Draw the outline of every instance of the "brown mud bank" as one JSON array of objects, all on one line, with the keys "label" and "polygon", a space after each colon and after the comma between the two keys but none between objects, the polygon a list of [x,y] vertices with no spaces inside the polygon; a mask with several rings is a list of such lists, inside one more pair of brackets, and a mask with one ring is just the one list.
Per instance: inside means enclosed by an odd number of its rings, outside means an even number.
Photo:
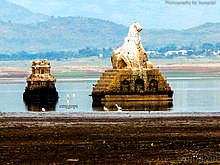
[{"label": "brown mud bank", "polygon": [[151,116],[145,117],[132,117],[132,114],[122,118],[106,117],[70,117],[66,116],[58,117],[59,116],[44,117],[41,114],[41,117],[11,117],[9,116],[0,118],[0,164],[169,164],[173,163],[176,164],[180,163],[193,164],[203,163],[212,164],[220,164],[220,116],[207,116],[195,116],[197,115],[155,117]]},{"label": "brown mud bank", "polygon": [[[190,73],[211,74],[219,74],[220,72],[220,63],[204,63],[200,64],[159,64],[155,65],[155,68],[159,68],[162,72],[166,72],[170,73],[175,72],[179,73],[186,72]],[[109,69],[112,67],[108,66],[98,66],[100,65],[93,66],[89,66],[73,65],[69,64],[66,66],[62,66],[62,63],[58,65],[60,66],[56,66],[53,68],[53,72],[58,75],[57,77],[59,78],[59,73],[64,74],[66,77],[65,73],[75,72],[79,72],[82,74],[83,72],[86,74],[81,75],[75,75],[75,77],[79,76],[80,77],[88,76],[89,77],[99,77],[101,73],[107,69]],[[24,81],[29,74],[29,70],[27,68],[21,67],[10,67],[10,64],[8,67],[4,67],[0,66],[0,79],[1,81],[13,79],[24,79]]]}]

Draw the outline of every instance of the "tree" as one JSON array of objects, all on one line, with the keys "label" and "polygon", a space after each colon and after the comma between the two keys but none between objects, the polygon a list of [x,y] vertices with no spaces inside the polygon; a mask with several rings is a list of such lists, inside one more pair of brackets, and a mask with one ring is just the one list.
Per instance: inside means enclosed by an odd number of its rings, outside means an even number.
[{"label": "tree", "polygon": [[209,50],[213,51],[214,49],[214,45],[210,43],[203,43],[201,47],[202,49]]}]

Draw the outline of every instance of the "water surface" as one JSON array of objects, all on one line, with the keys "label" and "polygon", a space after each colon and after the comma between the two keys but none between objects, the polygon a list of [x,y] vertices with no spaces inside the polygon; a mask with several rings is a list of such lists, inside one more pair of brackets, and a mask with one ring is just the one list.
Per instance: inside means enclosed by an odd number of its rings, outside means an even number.
[{"label": "water surface", "polygon": [[[183,112],[219,112],[220,104],[220,79],[212,77],[185,77],[179,78],[168,78],[168,82],[173,90],[174,90],[173,105],[171,108],[167,108],[167,112],[176,112],[174,113]],[[81,80],[62,81],[58,81],[56,84],[57,91],[59,92],[59,99],[56,105],[50,107],[53,108],[46,108],[48,105],[44,107],[47,111],[66,112],[94,112],[95,109],[92,108],[92,99],[89,95],[91,94],[92,88],[96,81],[95,79],[87,80],[89,79]],[[35,108],[28,108],[23,101],[22,97],[26,84],[25,82],[13,82],[8,83],[2,82],[0,84],[0,101],[1,99],[0,108],[0,112],[19,112],[36,111],[40,110],[45,105],[39,105]]]}]

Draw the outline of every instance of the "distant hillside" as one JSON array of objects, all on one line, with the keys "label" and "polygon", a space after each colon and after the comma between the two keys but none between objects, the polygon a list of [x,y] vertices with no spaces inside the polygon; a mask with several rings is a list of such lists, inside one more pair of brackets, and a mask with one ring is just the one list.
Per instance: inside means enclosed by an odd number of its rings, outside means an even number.
[{"label": "distant hillside", "polygon": [[73,17],[67,17],[63,18],[52,18],[45,22],[38,23],[34,24],[25,25],[0,22],[0,52],[5,52],[9,51],[13,52],[20,51],[55,51],[60,50],[64,51],[71,50],[76,50],[81,48],[90,47],[114,47],[123,43],[123,39],[126,35],[128,28],[122,25],[119,25],[109,21],[105,21],[98,19],[91,18]]},{"label": "distant hillside", "polygon": [[24,24],[25,23],[34,23],[47,20],[48,18],[49,20],[49,16],[48,16],[41,14],[37,14],[33,13],[27,9],[18,5],[9,2],[5,0],[0,0],[0,21],[7,22],[20,23]]},{"label": "distant hillside", "polygon": [[[27,52],[40,52],[63,51],[75,51],[86,48],[114,48],[122,44],[128,32],[128,27],[114,23],[114,22],[94,18],[78,17],[60,17],[56,18],[40,14],[36,14],[21,6],[11,3],[6,0],[0,0],[0,53],[6,53],[26,51]],[[171,45],[174,48],[180,49],[186,47],[198,47],[205,43],[209,43],[213,44],[220,43],[220,23],[207,23],[202,25],[195,27],[179,31],[170,29],[148,29],[145,28],[141,33],[142,42],[144,46],[150,50],[157,50]]]},{"label": "distant hillside", "polygon": [[209,23],[209,22],[202,25],[198,26],[185,30],[182,32],[184,36],[192,38],[195,43],[203,43],[207,42],[214,43],[220,43],[220,23]]},{"label": "distant hillside", "polygon": [[193,44],[193,46],[198,46],[202,44],[203,43],[220,43],[220,23],[205,23],[205,24],[191,28],[179,31],[178,30],[164,29],[148,29],[143,31],[142,35],[142,39],[146,47],[155,48],[162,47],[166,46],[170,44],[175,44],[177,47],[186,46]]},{"label": "distant hillside", "polygon": [[[94,18],[76,17],[59,17],[57,18],[50,18],[49,20],[32,24],[17,24],[9,22],[0,22],[0,53],[24,51],[33,52],[63,51],[74,51],[88,47],[93,48],[114,48],[119,45],[123,44],[124,38],[127,34],[129,28],[112,22]],[[151,49],[158,49],[172,44],[178,48],[191,45],[196,46],[200,45],[203,43],[220,43],[220,23],[208,23],[192,28],[180,31],[167,29],[145,29],[141,32],[141,36],[144,47]]]}]

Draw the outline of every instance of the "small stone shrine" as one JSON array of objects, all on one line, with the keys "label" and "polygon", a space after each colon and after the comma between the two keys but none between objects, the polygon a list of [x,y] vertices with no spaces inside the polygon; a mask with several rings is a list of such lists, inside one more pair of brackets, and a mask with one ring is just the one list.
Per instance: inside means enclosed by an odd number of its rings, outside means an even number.
[{"label": "small stone shrine", "polygon": [[[124,103],[124,106],[132,106],[135,104],[140,104],[149,105],[149,101],[153,104],[157,103],[163,105],[165,104],[160,101],[165,101],[167,105],[172,105],[172,100],[173,92],[170,87],[166,80],[158,69],[153,68],[153,64],[149,61],[148,62],[148,57],[142,45],[141,40],[139,33],[142,29],[141,25],[135,22],[130,24],[130,28],[127,37],[125,37],[123,45],[115,48],[113,51],[111,58],[113,69],[105,71],[98,82],[94,85],[93,90],[91,95],[93,99],[93,106],[107,106],[105,105],[114,106],[116,102],[120,105],[123,105],[119,103]],[[128,105],[132,102],[132,105]]]},{"label": "small stone shrine", "polygon": [[55,84],[56,80],[51,74],[50,71],[51,67],[50,64],[51,63],[46,60],[38,60],[32,62],[32,74],[26,79],[27,83],[24,94],[23,93],[23,98],[26,104],[27,103],[43,103],[41,102],[48,103],[54,103],[58,101],[58,93],[56,90]]}]

